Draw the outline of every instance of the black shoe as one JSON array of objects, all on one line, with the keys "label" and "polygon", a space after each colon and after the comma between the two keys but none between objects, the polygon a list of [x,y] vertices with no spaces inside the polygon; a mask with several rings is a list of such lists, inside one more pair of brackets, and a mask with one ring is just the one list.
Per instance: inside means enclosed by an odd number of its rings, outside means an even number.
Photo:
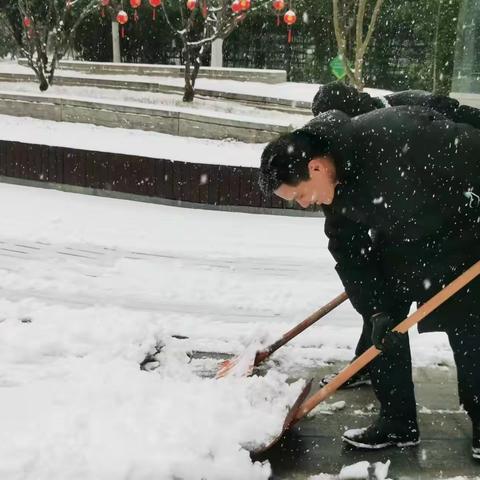
[{"label": "black shoe", "polygon": [[473,430],[472,451],[472,457],[476,460],[480,460],[480,423],[473,425]]},{"label": "black shoe", "polygon": [[[359,372],[353,376],[339,388],[341,389],[346,389],[358,387],[366,385],[370,385],[371,387],[371,382],[370,377],[368,372]],[[322,387],[329,383],[338,373],[334,373],[325,376],[321,379],[319,384]]]},{"label": "black shoe", "polygon": [[407,420],[402,418],[390,419],[380,416],[373,424],[365,428],[348,430],[342,435],[342,440],[352,446],[365,449],[379,449],[393,446],[396,447],[406,447],[418,445],[420,443],[418,427],[416,420]]}]

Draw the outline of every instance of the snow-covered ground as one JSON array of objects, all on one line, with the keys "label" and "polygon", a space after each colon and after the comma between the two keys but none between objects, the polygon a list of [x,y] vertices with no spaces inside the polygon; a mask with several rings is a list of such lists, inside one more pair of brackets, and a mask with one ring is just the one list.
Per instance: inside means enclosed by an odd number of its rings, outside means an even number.
[{"label": "snow-covered ground", "polygon": [[[302,381],[287,386],[285,375],[329,361],[350,359],[360,330],[360,319],[346,303],[275,355],[276,360],[265,377],[209,379],[217,363],[210,358],[191,357],[191,351],[240,353],[253,338],[271,340],[342,291],[326,247],[322,219],[256,215],[183,209],[0,184],[0,202],[3,206],[0,235],[0,479],[83,479],[267,479],[270,465],[251,462],[246,448],[263,443],[279,432],[287,407],[300,391]],[[415,364],[453,361],[444,334],[412,335]],[[139,370],[139,362],[158,344],[163,344],[160,367],[151,373]],[[171,335],[187,336],[183,340]]]},{"label": "snow-covered ground", "polygon": [[[98,127],[94,125],[40,120],[23,117],[0,115],[0,139],[45,144],[91,150],[201,163],[257,167],[264,144],[250,144],[234,141],[222,141],[181,137],[166,134],[119,128]],[[43,95],[102,101],[136,106],[166,108],[194,113],[220,115],[230,118],[281,124],[299,127],[312,118],[307,115],[287,114],[243,105],[239,102],[197,98],[188,108],[181,100],[181,95],[86,87],[69,87],[53,86]],[[255,82],[245,82],[226,80],[199,79],[197,87],[209,89],[311,102],[318,88],[316,84],[296,83],[284,83],[272,85]],[[57,75],[84,77],[93,77],[161,83],[168,85],[182,85],[183,79],[171,77],[154,77],[138,75],[93,75],[66,70],[58,70]],[[33,83],[0,82],[0,91],[23,94],[30,93],[39,94],[38,86]],[[0,64],[0,72],[19,73],[32,73],[30,69],[4,59]],[[388,91],[367,89],[372,95],[381,95]]]},{"label": "snow-covered ground", "polygon": [[[346,303],[274,355],[268,373],[263,377],[212,379],[217,367],[216,353],[239,354],[254,342],[267,344],[342,291],[323,235],[323,219],[191,210],[0,184],[1,223],[0,237],[0,479],[13,480],[128,480],[175,479],[268,479],[270,464],[251,463],[247,449],[267,442],[280,431],[287,409],[301,390],[303,380],[287,385],[286,378],[326,362],[350,360],[360,331],[360,317]],[[157,133],[0,116],[0,139],[140,155],[206,163],[257,166],[263,145],[182,138]],[[318,86],[303,84],[268,85],[200,78],[198,87],[310,101]],[[183,108],[176,96],[113,90],[54,87],[46,94]],[[412,335],[414,364],[453,363],[447,340],[443,334]],[[239,104],[196,99],[195,112],[214,111],[221,115],[266,116],[273,121],[271,113],[257,112]],[[158,348],[159,367],[149,373],[139,369],[140,362]],[[0,84],[0,88],[20,92],[38,92],[33,84]],[[10,62],[0,62],[0,71],[30,71]],[[158,82],[182,85],[182,79],[159,77]],[[125,79],[152,81],[152,77],[121,76]]]}]

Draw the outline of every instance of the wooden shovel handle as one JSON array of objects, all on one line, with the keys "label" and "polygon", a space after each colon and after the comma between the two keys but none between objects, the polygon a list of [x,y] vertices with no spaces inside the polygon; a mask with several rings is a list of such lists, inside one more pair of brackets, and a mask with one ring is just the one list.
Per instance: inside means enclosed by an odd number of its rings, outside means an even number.
[{"label": "wooden shovel handle", "polygon": [[313,313],[300,323],[287,332],[278,340],[263,350],[257,352],[255,359],[254,366],[257,366],[277,350],[327,314],[343,302],[347,300],[348,296],[345,292],[343,292],[325,305]]},{"label": "wooden shovel handle", "polygon": [[[410,328],[418,323],[448,299],[479,275],[480,275],[480,260],[435,295],[412,314],[395,327],[393,330],[402,333],[407,332]],[[306,415],[321,402],[329,397],[341,386],[355,374],[363,368],[381,353],[379,350],[372,346],[354,361],[346,367],[330,382],[301,404],[295,417],[296,422]]]}]

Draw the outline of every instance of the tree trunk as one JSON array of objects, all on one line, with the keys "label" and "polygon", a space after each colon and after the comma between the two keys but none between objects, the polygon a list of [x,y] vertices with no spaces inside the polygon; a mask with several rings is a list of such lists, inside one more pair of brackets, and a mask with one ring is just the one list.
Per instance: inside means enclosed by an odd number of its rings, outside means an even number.
[{"label": "tree trunk", "polygon": [[433,93],[437,93],[437,70],[438,52],[439,38],[440,24],[440,20],[442,4],[442,0],[437,0],[438,4],[437,8],[436,23],[435,34],[434,38],[433,61],[432,90]]},{"label": "tree trunk", "polygon": [[186,44],[183,49],[184,59],[184,63],[185,73],[184,75],[185,83],[183,101],[186,102],[192,102],[194,98],[195,92],[191,80],[191,54],[190,49]]},{"label": "tree trunk", "polygon": [[39,88],[41,92],[46,91],[49,87],[50,85],[48,81],[44,71],[43,68],[36,71],[36,72],[39,83]]},{"label": "tree trunk", "polygon": [[195,86],[196,80],[198,76],[200,68],[204,61],[207,57],[210,49],[208,44],[204,44],[200,49],[200,51],[195,53],[199,53],[195,56],[194,66],[193,71],[191,75],[191,82],[193,89]]},{"label": "tree trunk", "polygon": [[190,82],[186,82],[185,87],[183,99],[184,102],[193,102],[195,94],[195,92],[192,86],[191,86]]},{"label": "tree trunk", "polygon": [[52,65],[50,71],[48,75],[48,82],[50,86],[53,85],[54,81],[55,68],[56,68],[53,62],[52,61]]},{"label": "tree trunk", "polygon": [[457,22],[460,12],[461,0],[451,0],[453,1],[443,2],[439,18],[438,31],[435,56],[436,71],[435,74],[435,93],[445,95],[449,95],[451,91],[455,52],[457,37]]}]

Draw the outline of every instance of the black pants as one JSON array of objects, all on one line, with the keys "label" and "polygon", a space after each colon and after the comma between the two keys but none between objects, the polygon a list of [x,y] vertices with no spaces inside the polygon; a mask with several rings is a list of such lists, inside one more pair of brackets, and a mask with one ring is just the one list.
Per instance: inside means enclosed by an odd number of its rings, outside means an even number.
[{"label": "black pants", "polygon": [[[386,416],[395,418],[416,419],[416,408],[412,372],[410,348],[408,334],[405,334],[399,346],[393,350],[384,352],[371,363],[369,369],[374,391],[381,405],[381,413]],[[453,353],[457,369],[459,400],[474,423],[480,423],[480,335],[472,335],[456,330],[446,331]],[[356,355],[360,354],[371,345],[371,328],[368,320],[364,326]],[[408,308],[404,311],[400,312],[399,321],[407,316]]]}]

